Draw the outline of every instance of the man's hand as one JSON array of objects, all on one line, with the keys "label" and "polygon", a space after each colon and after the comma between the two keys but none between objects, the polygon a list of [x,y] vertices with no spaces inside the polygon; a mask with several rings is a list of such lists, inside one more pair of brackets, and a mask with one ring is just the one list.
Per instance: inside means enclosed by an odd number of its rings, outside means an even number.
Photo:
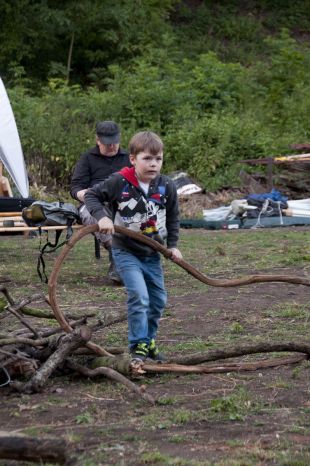
[{"label": "man's hand", "polygon": [[76,196],[80,202],[84,203],[85,201],[84,197],[87,190],[88,189],[83,189],[85,190],[81,190],[76,193]]},{"label": "man's hand", "polygon": [[173,260],[182,259],[182,254],[180,250],[176,248],[170,248],[168,249],[172,252],[171,259]]},{"label": "man's hand", "polygon": [[103,217],[98,221],[99,231],[106,234],[113,234],[114,232],[114,227],[113,223],[111,219],[107,217]]}]

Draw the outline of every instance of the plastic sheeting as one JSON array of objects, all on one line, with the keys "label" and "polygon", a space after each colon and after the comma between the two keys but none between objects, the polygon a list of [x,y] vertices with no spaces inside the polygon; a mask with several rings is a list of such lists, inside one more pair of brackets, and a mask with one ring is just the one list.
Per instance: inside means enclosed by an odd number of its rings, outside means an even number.
[{"label": "plastic sheeting", "polygon": [[220,221],[229,219],[236,218],[236,216],[232,211],[231,207],[229,206],[223,206],[218,208],[210,209],[204,209],[203,212],[203,216],[204,220],[209,221]]},{"label": "plastic sheeting", "polygon": [[287,215],[296,217],[301,216],[306,217],[310,217],[310,198],[306,199],[296,200],[291,200],[287,202],[288,206],[287,213],[286,212]]},{"label": "plastic sheeting", "polygon": [[27,198],[29,195],[29,187],[28,178],[21,145],[12,109],[3,83],[0,77],[0,158],[22,197]]}]

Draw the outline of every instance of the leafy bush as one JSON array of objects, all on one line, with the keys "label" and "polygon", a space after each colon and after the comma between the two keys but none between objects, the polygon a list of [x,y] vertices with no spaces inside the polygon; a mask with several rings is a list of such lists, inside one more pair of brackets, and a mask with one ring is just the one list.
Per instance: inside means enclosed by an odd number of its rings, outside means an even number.
[{"label": "leafy bush", "polygon": [[90,92],[83,92],[78,85],[69,87],[59,80],[53,80],[40,97],[28,95],[23,88],[15,88],[9,92],[17,123],[28,169],[31,179],[39,184],[47,184],[55,186],[57,184],[67,184],[74,164],[82,151],[95,143],[95,122],[102,118],[108,118],[108,114],[103,111],[105,107],[104,94]]},{"label": "leafy bush", "polygon": [[265,45],[267,61],[256,61],[255,66],[247,67],[237,63],[225,63],[213,52],[201,54],[194,59],[180,58],[168,35],[165,40],[170,44],[170,49],[148,48],[146,55],[137,59],[128,67],[114,65],[109,68],[110,78],[105,80],[106,90],[100,91],[95,86],[84,90],[78,85],[68,86],[63,80],[55,79],[49,81],[49,85],[42,89],[40,95],[32,95],[20,86],[10,89],[10,97],[19,130],[27,164],[32,180],[39,183],[67,187],[73,167],[81,152],[94,144],[95,125],[98,120],[113,119],[119,122],[122,128],[122,145],[126,146],[133,133],[143,129],[150,129],[159,133],[165,141],[165,171],[186,170],[208,190],[213,190],[228,184],[237,184],[240,167],[238,160],[287,153],[289,144],[309,140],[308,110],[310,103],[310,85],[306,77],[310,74],[310,49],[300,45],[284,30],[278,38],[268,38]]}]

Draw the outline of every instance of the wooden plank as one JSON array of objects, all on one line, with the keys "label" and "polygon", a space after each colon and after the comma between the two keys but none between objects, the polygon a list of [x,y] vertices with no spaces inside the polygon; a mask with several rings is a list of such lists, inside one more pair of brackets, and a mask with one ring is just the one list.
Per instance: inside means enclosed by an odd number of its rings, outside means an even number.
[{"label": "wooden plank", "polygon": [[[0,227],[0,233],[13,232],[24,232],[35,231],[39,231],[39,227],[30,227],[26,226],[20,227],[11,227],[3,228],[5,227]],[[67,226],[44,226],[40,229],[42,229],[42,231],[59,230],[63,230],[67,229]],[[75,229],[79,229],[83,227],[83,225],[73,225],[72,228]]]},{"label": "wooden plank", "polygon": [[11,217],[19,216],[19,217],[21,216],[21,212],[20,211],[18,212],[0,212],[0,217],[8,217],[13,216]]},{"label": "wooden plank", "polygon": [[[23,221],[19,221],[13,220],[13,226],[10,227],[10,228],[25,227],[26,225]],[[7,228],[10,226],[5,226],[3,220],[2,222],[0,217],[0,228]],[[5,220],[6,223],[9,220]]]},{"label": "wooden plank", "polygon": [[20,212],[0,212],[0,217],[21,217],[22,215],[22,213]]},{"label": "wooden plank", "polygon": [[0,215],[0,222],[11,220],[16,221],[23,221],[23,220],[22,216],[10,216],[2,217],[2,215]]}]

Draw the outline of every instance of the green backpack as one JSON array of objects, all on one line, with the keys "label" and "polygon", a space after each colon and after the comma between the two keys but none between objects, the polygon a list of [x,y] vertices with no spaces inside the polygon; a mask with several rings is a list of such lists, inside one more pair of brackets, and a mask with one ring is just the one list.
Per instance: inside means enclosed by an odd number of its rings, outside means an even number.
[{"label": "green backpack", "polygon": [[52,226],[71,226],[75,223],[80,221],[80,220],[77,208],[72,204],[58,201],[50,203],[43,201],[34,201],[29,207],[25,207],[22,211],[22,216],[26,224],[33,227]]}]

